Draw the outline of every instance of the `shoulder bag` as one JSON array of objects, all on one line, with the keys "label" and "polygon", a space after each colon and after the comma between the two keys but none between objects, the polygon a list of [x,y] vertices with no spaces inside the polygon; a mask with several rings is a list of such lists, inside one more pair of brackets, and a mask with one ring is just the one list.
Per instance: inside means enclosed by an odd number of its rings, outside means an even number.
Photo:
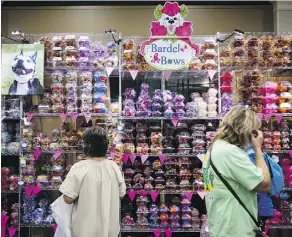
[{"label": "shoulder bag", "polygon": [[211,158],[211,149],[210,151],[210,164],[212,168],[216,174],[223,183],[231,193],[234,197],[236,199],[249,215],[255,224],[256,224],[257,228],[257,229],[254,230],[255,234],[255,237],[265,237],[265,234],[262,232],[260,223],[259,222],[250,212],[239,197],[230,185],[223,177],[219,172],[215,166],[214,165]]}]

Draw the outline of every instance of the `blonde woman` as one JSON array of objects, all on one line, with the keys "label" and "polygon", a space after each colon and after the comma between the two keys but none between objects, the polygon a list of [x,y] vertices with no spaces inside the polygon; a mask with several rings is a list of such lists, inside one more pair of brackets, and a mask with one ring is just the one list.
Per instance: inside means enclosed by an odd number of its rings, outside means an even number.
[{"label": "blonde woman", "polygon": [[[254,230],[259,230],[256,223],[258,214],[257,203],[257,192],[264,193],[268,193],[270,188],[270,174],[261,150],[263,139],[262,133],[259,129],[261,128],[261,121],[257,118],[256,114],[249,109],[242,106],[237,106],[232,109],[223,119],[217,132],[217,134],[210,149],[206,155],[203,166],[204,184],[206,195],[206,202],[208,217],[208,226],[210,237],[249,237],[262,236],[261,233],[256,234]],[[248,154],[244,151],[251,143],[255,151],[256,159],[256,167],[250,160]],[[240,200],[240,202],[235,196],[236,194]],[[235,195],[230,190],[234,191]]]}]

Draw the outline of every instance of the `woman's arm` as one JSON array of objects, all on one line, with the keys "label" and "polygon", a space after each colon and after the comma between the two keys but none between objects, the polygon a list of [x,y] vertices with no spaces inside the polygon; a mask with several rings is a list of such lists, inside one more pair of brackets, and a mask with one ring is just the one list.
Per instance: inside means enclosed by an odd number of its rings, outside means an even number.
[{"label": "woman's arm", "polygon": [[73,204],[75,200],[75,199],[69,197],[65,195],[63,195],[63,200],[64,198],[65,203],[69,204]]}]

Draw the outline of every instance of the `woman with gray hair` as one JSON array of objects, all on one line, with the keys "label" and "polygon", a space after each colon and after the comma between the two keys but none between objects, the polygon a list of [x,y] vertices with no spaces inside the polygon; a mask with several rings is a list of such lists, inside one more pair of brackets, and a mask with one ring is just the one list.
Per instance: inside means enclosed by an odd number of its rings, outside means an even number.
[{"label": "woman with gray hair", "polygon": [[[263,133],[259,130],[261,127],[261,122],[253,111],[242,106],[236,106],[226,114],[221,123],[210,149],[205,157],[203,167],[204,183],[204,187],[206,194],[206,202],[208,217],[208,226],[210,237],[248,237],[263,236],[258,225],[257,217],[258,213],[257,206],[257,192],[264,193],[268,193],[270,189],[270,173],[262,154]],[[248,155],[245,151],[251,143],[255,151],[256,162],[256,166],[251,162]]]}]

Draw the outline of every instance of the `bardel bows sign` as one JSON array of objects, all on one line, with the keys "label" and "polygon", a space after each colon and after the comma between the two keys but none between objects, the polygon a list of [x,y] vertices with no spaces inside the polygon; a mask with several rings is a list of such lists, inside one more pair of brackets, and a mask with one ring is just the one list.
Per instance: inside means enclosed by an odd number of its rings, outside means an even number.
[{"label": "bardel bows sign", "polygon": [[176,2],[167,2],[163,5],[158,5],[155,10],[154,14],[157,21],[153,21],[151,24],[151,36],[148,40],[142,43],[141,52],[148,64],[157,69],[162,70],[177,70],[185,68],[190,64],[195,56],[199,54],[199,49],[198,45],[192,43],[190,39],[193,30],[191,21],[185,21],[188,11],[185,5],[178,6],[180,5]]}]

